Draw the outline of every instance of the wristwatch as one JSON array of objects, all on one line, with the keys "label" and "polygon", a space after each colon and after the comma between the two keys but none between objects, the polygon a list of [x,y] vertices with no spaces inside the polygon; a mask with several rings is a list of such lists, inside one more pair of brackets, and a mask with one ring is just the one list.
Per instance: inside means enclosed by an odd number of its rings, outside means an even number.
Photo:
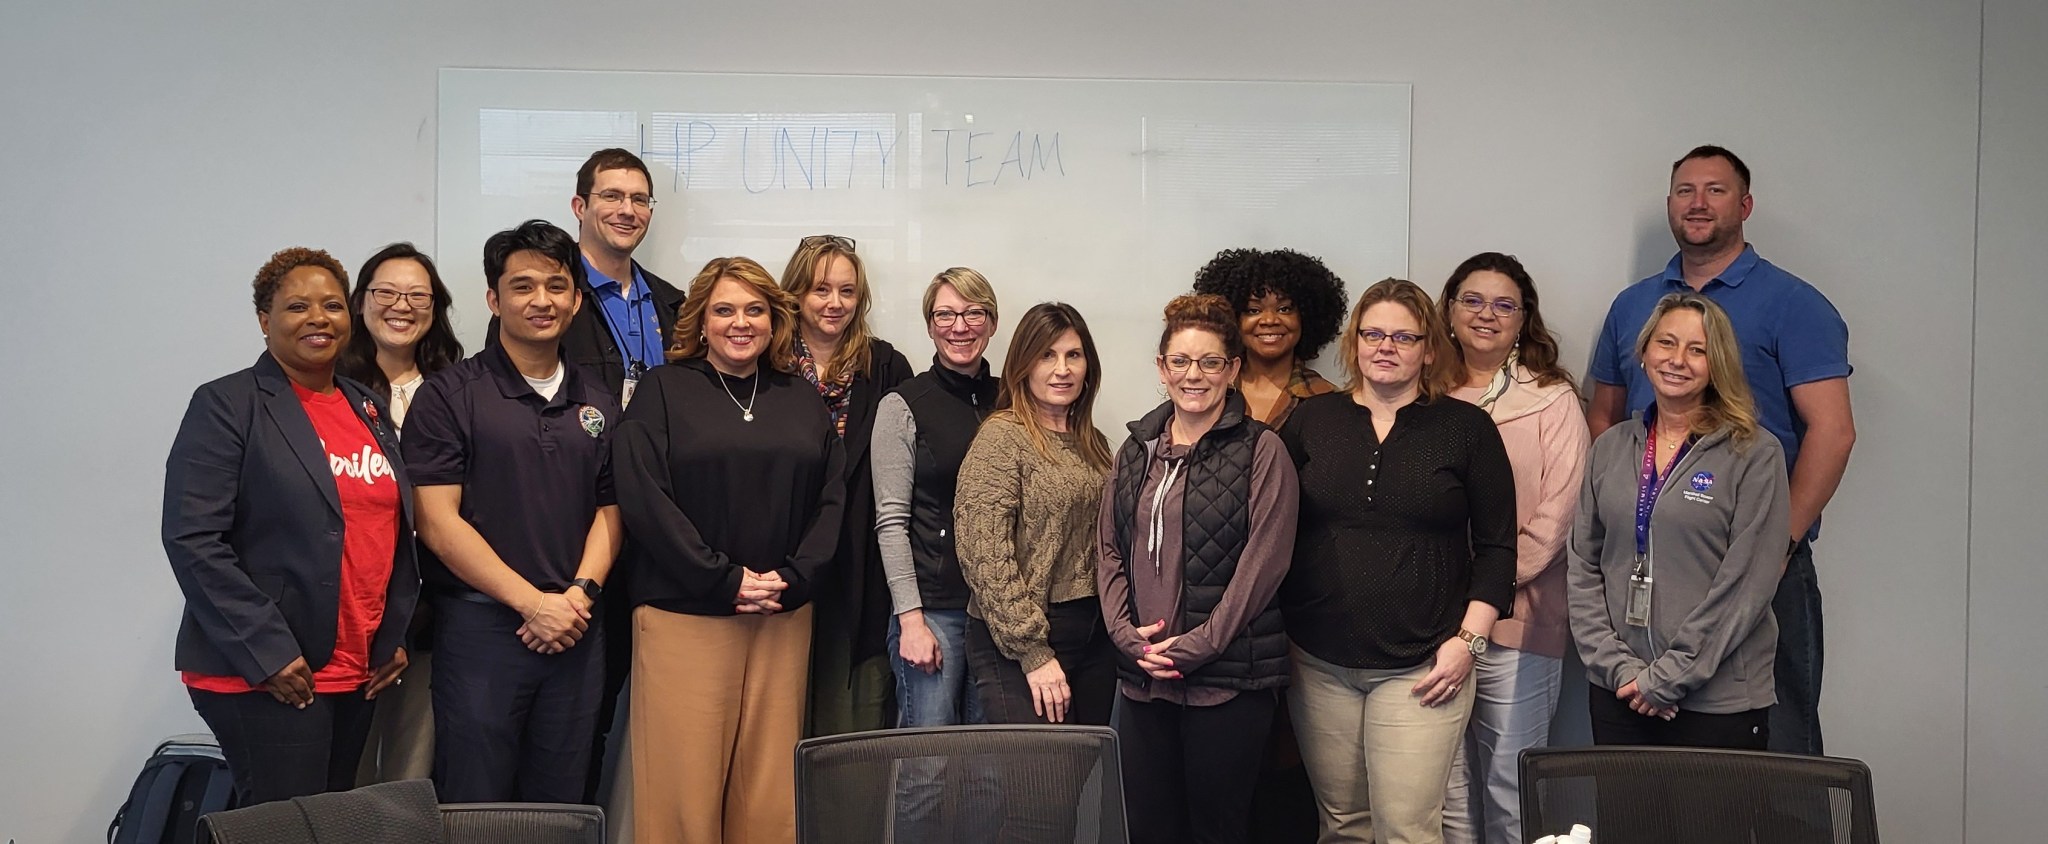
[{"label": "wristwatch", "polygon": [[572,581],[570,585],[583,591],[587,598],[593,602],[598,600],[603,590],[602,586],[594,580],[589,578],[579,578]]},{"label": "wristwatch", "polygon": [[1488,651],[1489,643],[1486,637],[1461,628],[1457,632],[1457,637],[1467,643],[1469,651],[1475,657],[1484,655]]}]

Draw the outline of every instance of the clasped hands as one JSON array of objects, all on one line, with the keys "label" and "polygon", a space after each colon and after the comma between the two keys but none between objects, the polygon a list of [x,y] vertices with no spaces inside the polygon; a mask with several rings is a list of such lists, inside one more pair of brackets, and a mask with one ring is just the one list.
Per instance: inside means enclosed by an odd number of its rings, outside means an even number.
[{"label": "clasped hands", "polygon": [[1162,654],[1178,641],[1179,636],[1173,636],[1156,642],[1150,641],[1162,631],[1166,624],[1166,620],[1162,619],[1154,623],[1136,628],[1136,633],[1151,644],[1146,645],[1137,660],[1137,665],[1155,680],[1178,680],[1183,678],[1183,674],[1176,668],[1173,661]]},{"label": "clasped hands", "polygon": [[1660,707],[1650,703],[1640,689],[1636,680],[1631,680],[1615,692],[1616,698],[1627,703],[1632,711],[1644,716],[1659,718],[1666,721],[1672,720],[1678,712],[1676,705]]},{"label": "clasped hands", "polygon": [[789,585],[777,571],[763,573],[742,567],[742,583],[733,601],[736,613],[770,615],[783,609],[779,599]]},{"label": "clasped hands", "polygon": [[[295,658],[286,666],[265,679],[259,687],[280,703],[302,710],[314,703],[316,691],[313,669],[302,655]],[[401,675],[410,663],[406,648],[398,647],[389,661],[373,670],[370,680],[364,686],[366,700],[374,700],[382,691],[401,682]]]},{"label": "clasped hands", "polygon": [[524,614],[524,622],[516,631],[522,643],[531,650],[544,654],[558,654],[574,646],[587,630],[592,617],[591,608],[593,603],[580,588],[573,587],[560,593],[543,593],[533,607]]}]

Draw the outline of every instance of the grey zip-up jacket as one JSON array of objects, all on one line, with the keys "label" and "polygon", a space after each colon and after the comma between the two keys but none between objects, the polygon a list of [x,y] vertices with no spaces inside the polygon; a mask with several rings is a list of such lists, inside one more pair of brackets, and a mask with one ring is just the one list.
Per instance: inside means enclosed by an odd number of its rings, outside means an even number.
[{"label": "grey zip-up jacket", "polygon": [[1728,714],[1771,706],[1775,701],[1773,668],[1777,628],[1770,606],[1784,567],[1789,530],[1789,484],[1781,445],[1761,428],[1746,450],[1739,450],[1727,431],[1702,436],[1667,475],[1650,519],[1646,572],[1654,583],[1648,627],[1626,625],[1627,600],[1636,556],[1635,519],[1639,475],[1649,432],[1640,412],[1629,421],[1609,428],[1592,445],[1569,551],[1568,589],[1570,627],[1591,682],[1612,692],[1633,681],[1651,704],[1710,714]]}]

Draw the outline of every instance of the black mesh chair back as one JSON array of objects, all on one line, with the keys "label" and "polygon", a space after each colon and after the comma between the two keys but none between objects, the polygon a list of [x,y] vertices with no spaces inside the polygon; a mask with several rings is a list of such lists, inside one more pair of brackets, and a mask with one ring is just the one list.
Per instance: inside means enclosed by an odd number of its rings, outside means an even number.
[{"label": "black mesh chair back", "polygon": [[528,803],[466,803],[440,805],[441,818],[448,844],[606,844],[605,815],[601,809],[592,805]]},{"label": "black mesh chair back", "polygon": [[1589,748],[1532,749],[1523,752],[1520,763],[1523,825],[1526,838],[1565,834],[1573,824],[1587,824],[1600,844],[1878,844],[1869,768],[1858,760],[1719,749],[1602,746]]},{"label": "black mesh chair back", "polygon": [[1127,840],[1116,733],[1105,727],[990,725],[889,730],[810,739],[797,746],[797,828],[799,844],[908,844],[928,842],[1040,842],[1044,844],[1124,844]]}]

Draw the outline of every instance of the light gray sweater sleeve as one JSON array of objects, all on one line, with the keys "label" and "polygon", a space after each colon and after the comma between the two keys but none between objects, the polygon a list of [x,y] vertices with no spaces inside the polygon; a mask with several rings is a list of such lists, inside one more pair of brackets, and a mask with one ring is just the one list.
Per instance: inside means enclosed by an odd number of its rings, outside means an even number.
[{"label": "light gray sweater sleeve", "polygon": [[875,530],[895,614],[921,608],[922,604],[909,537],[909,528],[915,465],[916,421],[904,400],[898,393],[890,393],[879,401],[871,436],[870,455],[876,518]]},{"label": "light gray sweater sleeve", "polygon": [[[1603,566],[1612,558],[1605,552],[1608,541],[1632,542],[1633,525],[1611,527],[1604,522],[1600,499],[1602,482],[1608,474],[1601,469],[1618,457],[1611,446],[1615,438],[1603,435],[1590,454],[1581,488],[1579,504],[1567,551],[1568,614],[1573,636],[1589,680],[1612,693],[1636,678],[1647,665],[1626,646],[1610,610],[1608,587],[1610,576]],[[1612,428],[1620,438],[1620,424]],[[1624,583],[1628,574],[1620,573]]]},{"label": "light gray sweater sleeve", "polygon": [[[1658,655],[1638,679],[1638,688],[1652,704],[1674,706],[1712,679],[1726,658],[1745,640],[1769,612],[1785,564],[1784,539],[1789,533],[1789,485],[1782,451],[1767,432],[1759,432],[1757,441],[1743,457],[1743,470],[1734,490],[1735,508],[1729,529],[1734,533],[1706,586],[1706,591]],[[1693,549],[1695,558],[1711,556]]]}]

